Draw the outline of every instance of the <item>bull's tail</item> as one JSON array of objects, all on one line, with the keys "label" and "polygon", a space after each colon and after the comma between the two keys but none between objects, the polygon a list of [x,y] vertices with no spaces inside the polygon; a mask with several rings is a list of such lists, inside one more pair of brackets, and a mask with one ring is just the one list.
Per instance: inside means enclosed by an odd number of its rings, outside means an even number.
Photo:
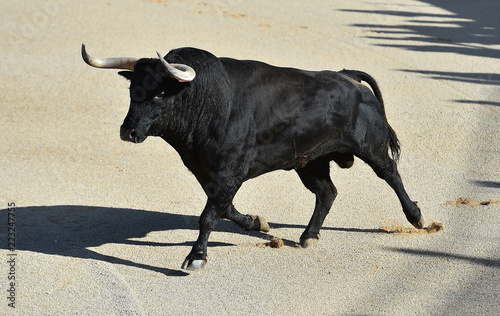
[{"label": "bull's tail", "polygon": [[366,73],[361,71],[353,70],[347,70],[345,69],[339,72],[347,76],[360,83],[363,81],[367,82],[371,88],[374,94],[377,98],[381,104],[384,117],[388,128],[389,134],[389,145],[393,159],[397,162],[400,156],[400,144],[396,134],[392,127],[388,123],[385,111],[385,106],[383,100],[382,95],[377,83],[373,77]]},{"label": "bull's tail", "polygon": [[400,157],[401,150],[400,149],[400,143],[395,132],[391,126],[387,122],[388,131],[389,129],[390,140],[389,144],[392,156],[394,161],[397,163]]}]

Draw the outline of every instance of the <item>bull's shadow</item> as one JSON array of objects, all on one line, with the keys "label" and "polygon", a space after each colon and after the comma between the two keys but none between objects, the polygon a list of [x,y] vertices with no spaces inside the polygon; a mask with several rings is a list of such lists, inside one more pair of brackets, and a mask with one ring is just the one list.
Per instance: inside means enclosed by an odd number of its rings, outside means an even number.
[{"label": "bull's shadow", "polygon": [[[145,237],[149,232],[180,229],[198,230],[198,216],[191,216],[133,209],[101,207],[61,205],[56,206],[19,207],[15,209],[16,227],[16,249],[56,255],[98,260],[146,269],[172,276],[183,276],[188,274],[180,270],[175,270],[161,267],[157,267],[97,253],[88,248],[95,247],[109,243],[158,246],[191,246],[195,241],[158,242],[131,240],[130,239]],[[233,223],[226,221],[220,221],[215,230],[243,234],[249,234],[240,229]],[[234,246],[227,243],[209,242],[209,247],[224,246]],[[6,214],[8,210],[2,209],[0,214]],[[258,237],[260,233],[255,233]]]},{"label": "bull's shadow", "polygon": [[[120,244],[154,246],[161,247],[192,246],[194,241],[155,242],[137,240],[152,232],[180,229],[194,230],[198,231],[198,216],[183,215],[134,209],[121,208],[65,205],[51,206],[18,207],[15,211],[16,227],[16,249],[47,254],[97,260],[141,268],[161,273],[170,276],[184,276],[189,275],[181,270],[158,267],[98,253],[88,248],[97,247],[109,243]],[[230,221],[222,220],[216,226],[215,231],[250,235],[264,239],[271,239],[272,235],[259,232],[246,232]],[[370,229],[323,227],[324,230],[331,230],[362,233],[381,233],[380,230]],[[280,223],[269,223],[272,229],[287,228],[298,228],[298,236],[305,229],[304,225]],[[234,246],[234,244],[215,242],[209,242],[208,247],[227,246]],[[294,247],[298,244],[293,241],[283,239],[285,245]],[[0,234],[1,240],[6,234],[6,228]],[[0,214],[6,214],[8,210],[2,209]],[[3,243],[4,250],[7,243]]]}]

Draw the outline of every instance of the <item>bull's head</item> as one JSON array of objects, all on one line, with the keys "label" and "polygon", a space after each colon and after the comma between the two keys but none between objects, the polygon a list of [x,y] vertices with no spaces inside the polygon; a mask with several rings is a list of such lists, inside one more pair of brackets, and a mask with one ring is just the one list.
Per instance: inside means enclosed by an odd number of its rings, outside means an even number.
[{"label": "bull's head", "polygon": [[163,132],[173,108],[176,97],[183,88],[184,83],[192,81],[195,77],[195,71],[189,66],[182,64],[170,64],[157,52],[159,59],[141,59],[129,57],[95,58],[87,54],[84,43],[82,46],[82,57],[88,65],[99,68],[118,69],[125,69],[118,73],[131,81],[130,92],[131,101],[128,113],[120,129],[121,140],[137,143],[141,143],[149,136],[159,136]]}]

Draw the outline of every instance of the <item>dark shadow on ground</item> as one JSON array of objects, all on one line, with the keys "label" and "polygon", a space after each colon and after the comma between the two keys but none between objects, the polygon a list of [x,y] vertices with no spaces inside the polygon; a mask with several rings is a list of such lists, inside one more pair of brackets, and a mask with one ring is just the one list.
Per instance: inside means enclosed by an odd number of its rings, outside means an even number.
[{"label": "dark shadow on ground", "polygon": [[[391,5],[397,9],[391,10],[339,10],[345,12],[365,13],[371,16],[368,20],[376,23],[356,24],[352,25],[371,31],[367,37],[385,41],[379,46],[396,47],[409,50],[427,52],[451,52],[465,55],[495,58],[500,58],[500,49],[485,47],[500,44],[500,20],[497,15],[500,10],[500,2],[488,0],[468,1],[444,0],[425,0],[428,4],[447,10],[450,14],[435,14],[412,11],[412,7]],[[404,23],[394,25],[391,21],[391,17],[405,17]],[[415,41],[417,44],[408,44],[407,41]]]},{"label": "dark shadow on ground", "polygon": [[479,186],[483,187],[494,188],[500,189],[500,182],[490,181],[486,181],[476,180],[472,182]]},{"label": "dark shadow on ground", "polygon": [[[369,229],[355,228],[333,227],[322,227],[321,230],[327,230],[344,232],[365,233],[386,233],[386,232],[379,229]],[[277,228],[275,229],[284,228],[297,228],[301,230],[302,231],[306,229],[305,225],[288,224],[278,223],[269,223],[270,228],[272,229]]]},{"label": "dark shadow on ground", "polygon": [[469,100],[452,100],[455,102],[465,104],[476,104],[494,106],[500,106],[500,102],[490,101],[483,101],[477,100],[479,101]]},{"label": "dark shadow on ground", "polygon": [[[18,207],[15,211],[16,227],[16,249],[22,251],[29,251],[46,254],[97,260],[145,269],[161,273],[170,276],[184,276],[188,274],[180,270],[152,266],[98,253],[90,249],[109,243],[130,245],[163,247],[192,246],[194,241],[179,240],[158,242],[138,240],[155,231],[163,231],[179,229],[198,230],[198,216],[183,215],[134,209],[121,208],[65,205],[49,206]],[[259,232],[246,232],[230,221],[220,220],[214,231],[251,235],[264,240],[272,239],[272,235]],[[362,233],[373,233],[379,231],[351,228],[337,228],[326,227],[322,229]],[[296,228],[300,229],[296,240],[306,226],[285,224],[270,223],[271,228]],[[209,242],[208,247],[219,247],[234,246],[234,244],[217,242]],[[285,245],[293,247],[297,246],[296,242],[284,239]],[[0,234],[1,240],[7,233],[5,228]],[[4,242],[1,248],[6,249],[8,243]],[[2,209],[0,214],[6,214],[8,210]],[[158,251],[165,251],[159,247]],[[179,258],[180,263],[184,258]]]},{"label": "dark shadow on ground", "polygon": [[500,74],[484,73],[473,73],[451,72],[434,71],[414,70],[400,69],[400,71],[423,74],[432,78],[433,79],[440,80],[457,81],[485,85],[500,85]]},{"label": "dark shadow on ground", "polygon": [[463,104],[475,104],[493,106],[500,106],[500,102],[496,100],[500,97],[500,87],[500,74],[486,73],[474,73],[452,72],[417,70],[399,69],[399,71],[421,74],[440,81],[445,80],[450,81],[463,82],[480,85],[490,86],[490,89],[482,89],[485,93],[483,100],[463,100],[457,99],[450,101]]},{"label": "dark shadow on ground", "polygon": [[[110,243],[165,247],[194,245],[194,241],[154,242],[133,240],[129,239],[145,237],[149,232],[179,229],[198,230],[198,217],[133,209],[84,206],[61,205],[57,206],[20,207],[15,209],[16,219],[16,249],[56,255],[98,260],[146,269],[172,276],[183,276],[188,274],[180,270],[176,270],[160,267],[156,267],[115,257],[100,254],[89,249],[90,248]],[[246,233],[229,221],[221,221],[215,230],[239,233]],[[233,244],[209,242],[209,247],[226,246],[234,246]],[[5,215],[5,209],[0,212]]]},{"label": "dark shadow on ground", "polygon": [[432,251],[420,250],[401,248],[386,248],[386,249],[394,252],[398,252],[403,253],[420,256],[426,256],[433,257],[446,258],[454,260],[464,261],[469,263],[476,264],[496,268],[500,268],[500,260],[482,258],[453,254],[444,252]]},{"label": "dark shadow on ground", "polygon": [[[395,4],[380,3],[381,10],[339,10],[346,13],[364,13],[370,23],[360,23],[351,25],[366,31],[365,37],[376,40],[375,46],[391,47],[420,52],[451,53],[470,56],[500,59],[500,49],[497,48],[500,43],[500,1],[483,0],[473,1],[439,0],[423,0],[428,4],[443,9],[450,13],[425,13],[425,6],[407,6]],[[484,91],[484,96],[478,100],[451,100],[458,103],[467,104],[476,104],[492,106],[499,106],[500,90],[495,87],[500,85],[500,74],[481,73],[442,72],[436,71],[399,69],[408,72],[417,72],[434,79],[441,80],[457,81],[488,86]]]}]

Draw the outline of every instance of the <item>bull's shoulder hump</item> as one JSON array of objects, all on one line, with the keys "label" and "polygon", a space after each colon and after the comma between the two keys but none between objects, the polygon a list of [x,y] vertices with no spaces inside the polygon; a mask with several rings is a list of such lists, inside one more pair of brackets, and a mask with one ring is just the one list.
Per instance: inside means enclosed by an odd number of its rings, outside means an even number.
[{"label": "bull's shoulder hump", "polygon": [[269,79],[275,81],[301,81],[309,79],[315,80],[319,71],[311,71],[290,67],[282,67],[269,64],[261,61],[251,60],[241,60],[224,57],[225,58],[220,58],[221,62],[230,76],[234,74],[237,78],[244,74],[249,81],[250,78]]},{"label": "bull's shoulder hump", "polygon": [[221,62],[225,67],[227,69],[231,71],[268,71],[279,68],[261,61],[251,60],[243,60],[225,57],[221,57],[223,58],[219,58]]}]

